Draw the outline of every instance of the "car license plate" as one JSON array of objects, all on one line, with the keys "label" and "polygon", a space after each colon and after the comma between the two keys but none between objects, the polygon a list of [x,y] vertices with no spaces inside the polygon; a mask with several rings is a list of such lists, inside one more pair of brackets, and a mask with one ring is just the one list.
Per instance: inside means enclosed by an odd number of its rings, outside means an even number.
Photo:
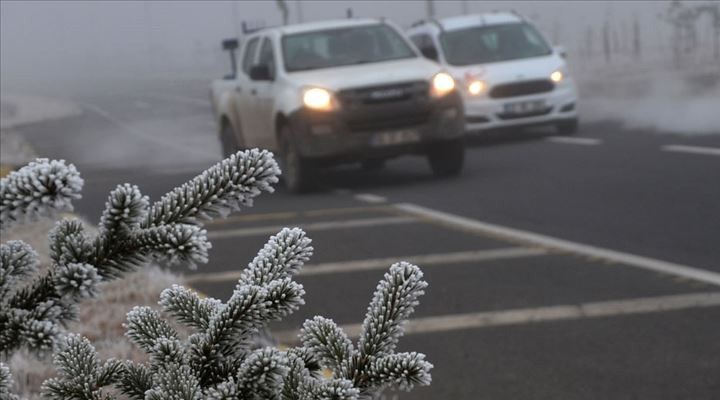
[{"label": "car license plate", "polygon": [[408,143],[416,142],[420,140],[420,136],[418,131],[413,129],[404,129],[400,130],[384,132],[373,135],[371,139],[371,145],[376,146],[387,146]]},{"label": "car license plate", "polygon": [[546,104],[544,100],[537,100],[535,101],[529,101],[509,103],[504,104],[504,112],[511,114],[523,114],[530,113],[546,109]]}]

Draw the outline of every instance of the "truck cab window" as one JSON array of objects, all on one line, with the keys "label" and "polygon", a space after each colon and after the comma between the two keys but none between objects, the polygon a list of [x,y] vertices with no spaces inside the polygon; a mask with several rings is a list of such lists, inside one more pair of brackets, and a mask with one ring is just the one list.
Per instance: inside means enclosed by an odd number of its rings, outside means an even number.
[{"label": "truck cab window", "polygon": [[273,49],[272,42],[269,38],[265,38],[261,47],[259,56],[258,65],[267,65],[269,69],[271,78],[275,76],[275,61]]},{"label": "truck cab window", "polygon": [[254,58],[259,41],[259,38],[256,37],[251,39],[245,47],[245,51],[243,55],[242,65],[242,69],[245,74],[249,74],[250,69],[253,64]]}]

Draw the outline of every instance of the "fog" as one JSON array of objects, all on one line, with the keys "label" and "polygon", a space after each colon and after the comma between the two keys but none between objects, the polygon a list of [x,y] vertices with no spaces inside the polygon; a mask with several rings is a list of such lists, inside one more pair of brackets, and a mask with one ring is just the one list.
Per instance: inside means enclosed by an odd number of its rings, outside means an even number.
[{"label": "fog", "polygon": [[[71,96],[77,93],[103,89],[112,82],[115,87],[143,79],[188,78],[205,88],[209,80],[227,73],[229,64],[219,45],[221,39],[240,35],[241,21],[270,26],[281,24],[282,18],[275,1],[44,1],[20,2],[3,0],[0,4],[1,72],[1,91]],[[471,13],[499,10],[514,10],[533,20],[550,40],[567,48],[570,64],[580,83],[582,96],[595,97],[590,118],[616,117],[628,107],[618,107],[618,98],[636,102],[643,101],[640,124],[653,122],[657,116],[668,115],[665,105],[690,107],[684,115],[704,115],[707,110],[706,93],[695,99],[684,83],[687,77],[683,75],[674,85],[661,84],[667,70],[679,69],[672,62],[672,28],[660,18],[670,3],[666,1],[434,1],[436,18],[461,14],[465,9]],[[427,15],[427,1],[303,1],[287,0],[290,23],[345,17],[347,9],[351,8],[356,17],[387,17],[404,28]],[[627,71],[645,71],[645,97],[618,95],[618,91],[590,91],[582,87],[595,87],[598,76],[619,76]],[[698,31],[700,50],[692,57],[685,55],[683,61],[704,71],[712,69],[710,44],[713,32],[708,19],[700,24]],[[603,56],[601,32],[605,21],[611,21],[613,58],[609,63]],[[643,59],[631,57],[633,21],[637,21]],[[720,125],[711,120],[699,118],[701,125],[689,130],[704,132]],[[688,118],[688,123],[697,124],[698,118]],[[719,72],[716,64],[711,73]]]},{"label": "fog", "polygon": [[[275,1],[229,1],[145,1],[141,2],[121,1],[39,1],[25,2],[5,1],[1,2],[2,72],[3,88],[61,81],[75,81],[98,77],[200,72],[221,74],[226,67],[226,59],[219,49],[220,39],[238,34],[241,20],[278,26],[282,20]],[[575,2],[498,1],[478,2],[470,1],[465,4],[469,12],[482,12],[513,9],[535,20],[548,37],[565,45],[572,51],[582,43],[575,41],[589,24],[600,27],[607,13],[618,18],[637,15],[647,38],[659,38],[656,32],[658,24],[657,15],[666,5],[659,2]],[[356,17],[386,17],[405,27],[426,16],[426,1],[303,1],[301,5],[289,0],[290,22],[343,18],[348,8],[352,8]],[[459,1],[435,1],[436,17],[456,15],[463,11],[463,3]]]}]

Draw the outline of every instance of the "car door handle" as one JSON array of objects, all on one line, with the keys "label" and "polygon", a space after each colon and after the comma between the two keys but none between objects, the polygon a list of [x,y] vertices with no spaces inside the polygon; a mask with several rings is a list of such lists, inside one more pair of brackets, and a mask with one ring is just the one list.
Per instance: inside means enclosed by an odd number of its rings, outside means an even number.
[{"label": "car door handle", "polygon": [[242,87],[238,86],[237,87],[236,85],[235,90],[237,93],[241,93],[242,91]]},{"label": "car door handle", "polygon": [[251,93],[252,95],[256,95],[257,94],[257,90],[253,88],[252,90],[251,88]]}]

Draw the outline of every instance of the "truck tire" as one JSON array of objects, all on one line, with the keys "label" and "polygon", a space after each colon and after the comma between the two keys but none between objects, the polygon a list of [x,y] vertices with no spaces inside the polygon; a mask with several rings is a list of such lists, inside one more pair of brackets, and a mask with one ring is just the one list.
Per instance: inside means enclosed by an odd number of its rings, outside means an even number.
[{"label": "truck tire", "polygon": [[293,193],[300,193],[305,192],[311,189],[312,177],[312,171],[308,161],[301,156],[293,139],[292,131],[288,125],[283,125],[280,130],[279,144],[280,154],[281,179],[288,190]]},{"label": "truck tire", "polygon": [[447,177],[459,175],[463,168],[464,163],[465,147],[463,138],[459,138],[433,143],[427,154],[430,166],[435,176],[440,177]]},{"label": "truck tire", "polygon": [[556,129],[558,134],[566,136],[575,135],[577,132],[579,123],[577,118],[566,120],[556,123]]},{"label": "truck tire", "polygon": [[238,135],[232,125],[226,119],[222,124],[221,132],[220,136],[223,158],[227,158],[231,155],[244,148],[244,144],[242,140],[239,140]]}]

